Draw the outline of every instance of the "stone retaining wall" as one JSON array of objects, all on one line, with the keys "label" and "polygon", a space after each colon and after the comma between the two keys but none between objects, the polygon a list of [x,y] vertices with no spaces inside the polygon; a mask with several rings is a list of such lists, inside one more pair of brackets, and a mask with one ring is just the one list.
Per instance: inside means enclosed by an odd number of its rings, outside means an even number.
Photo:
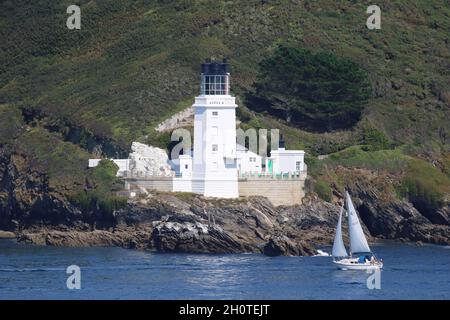
[{"label": "stone retaining wall", "polygon": [[259,179],[255,180],[241,180],[238,182],[239,188],[239,196],[251,196],[255,195],[267,197],[275,206],[284,205],[292,205],[301,204],[301,201],[305,195],[304,184],[304,180],[302,179],[276,180],[278,179]]},{"label": "stone retaining wall", "polygon": [[[239,196],[263,196],[268,198],[275,206],[284,205],[293,205],[300,204],[305,194],[304,186],[305,184],[305,179],[265,179],[239,179],[238,184]],[[142,189],[163,191],[167,192],[178,191],[186,191],[191,181],[184,179],[180,179],[168,177],[155,177],[151,179],[125,179],[125,190],[136,190],[138,191]]]}]

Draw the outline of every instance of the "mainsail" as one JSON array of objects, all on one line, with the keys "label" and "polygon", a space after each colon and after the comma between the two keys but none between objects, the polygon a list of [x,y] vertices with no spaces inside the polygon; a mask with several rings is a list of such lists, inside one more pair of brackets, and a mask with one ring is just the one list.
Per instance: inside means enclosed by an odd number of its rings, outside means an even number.
[{"label": "mainsail", "polygon": [[338,223],[336,228],[336,232],[332,251],[332,256],[335,257],[347,257],[348,255],[343,241],[342,234],[342,219],[343,207],[341,207]]},{"label": "mainsail", "polygon": [[357,214],[350,197],[346,190],[346,200],[348,215],[349,230],[350,246],[350,253],[365,253],[371,252],[366,238],[364,234],[359,220]]}]

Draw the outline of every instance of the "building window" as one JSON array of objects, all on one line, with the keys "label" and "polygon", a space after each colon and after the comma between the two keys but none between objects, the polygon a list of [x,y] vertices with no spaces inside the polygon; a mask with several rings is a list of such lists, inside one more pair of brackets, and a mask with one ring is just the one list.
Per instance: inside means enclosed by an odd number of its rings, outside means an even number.
[{"label": "building window", "polygon": [[217,126],[213,126],[211,130],[211,134],[216,136],[217,134],[218,136],[218,127]]},{"label": "building window", "polygon": [[251,162],[256,162],[256,157],[250,157],[249,160]]},{"label": "building window", "polygon": [[218,145],[217,144],[213,144],[212,146],[212,150],[213,152],[217,152],[218,150]]},{"label": "building window", "polygon": [[185,168],[186,169],[188,169],[188,165],[186,163]]},{"label": "building window", "polygon": [[212,114],[212,116],[218,116],[218,111],[213,111]]},{"label": "building window", "polygon": [[301,167],[301,163],[302,162],[298,161],[296,163],[296,171],[300,171]]}]

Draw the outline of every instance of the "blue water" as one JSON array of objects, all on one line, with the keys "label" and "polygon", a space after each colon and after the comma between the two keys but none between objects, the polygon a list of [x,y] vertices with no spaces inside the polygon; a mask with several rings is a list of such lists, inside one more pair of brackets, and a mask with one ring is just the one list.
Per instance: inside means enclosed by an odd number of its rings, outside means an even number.
[{"label": "blue water", "polygon": [[[366,280],[369,275],[363,271],[341,271],[332,266],[330,257],[269,257],[253,254],[213,255],[174,254],[160,254],[117,248],[68,248],[44,247],[19,244],[11,240],[0,240],[0,299],[450,299],[450,247],[434,246],[417,247],[412,245],[388,244],[375,246],[375,251],[386,263],[381,275],[381,290],[367,290]],[[81,268],[81,290],[69,290],[66,286],[66,267],[74,263]]]}]

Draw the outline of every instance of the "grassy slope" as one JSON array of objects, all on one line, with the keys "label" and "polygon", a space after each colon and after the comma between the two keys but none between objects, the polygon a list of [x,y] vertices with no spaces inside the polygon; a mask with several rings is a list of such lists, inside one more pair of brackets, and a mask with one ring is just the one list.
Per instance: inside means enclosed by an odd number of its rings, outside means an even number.
[{"label": "grassy slope", "polygon": [[[145,1],[79,0],[82,10],[82,30],[70,32],[65,25],[67,7],[72,1],[35,0],[3,0],[0,5],[0,73],[0,104],[14,110],[18,107],[37,110],[46,117],[47,124],[52,117],[83,128],[96,136],[111,138],[119,145],[126,149],[132,140],[139,139],[153,143],[160,141],[153,131],[154,124],[188,105],[198,90],[198,66],[205,58],[229,56],[232,67],[234,94],[240,98],[255,78],[257,63],[281,43],[318,50],[329,50],[352,59],[369,71],[375,92],[360,124],[352,131],[312,135],[266,115],[256,115],[246,109],[241,100],[241,118],[249,125],[283,129],[289,148],[303,147],[312,155],[334,152],[361,143],[363,128],[373,127],[384,133],[395,146],[404,145],[399,153],[436,161],[448,171],[448,165],[450,102],[450,5],[445,1],[382,0],[377,3],[382,9],[382,30],[370,31],[365,26],[367,1],[299,1],[203,1]],[[17,148],[33,154],[51,175],[75,176],[85,170],[74,163],[89,156],[80,146],[64,142],[59,134],[46,132],[36,123],[37,128],[24,132],[15,142]],[[46,155],[54,145],[64,151]],[[385,161],[378,161],[378,168],[384,168]],[[75,157],[66,157],[63,152],[71,152]],[[77,184],[79,178],[67,179]],[[0,122],[9,123],[4,116]],[[40,142],[30,146],[30,141]]]}]

